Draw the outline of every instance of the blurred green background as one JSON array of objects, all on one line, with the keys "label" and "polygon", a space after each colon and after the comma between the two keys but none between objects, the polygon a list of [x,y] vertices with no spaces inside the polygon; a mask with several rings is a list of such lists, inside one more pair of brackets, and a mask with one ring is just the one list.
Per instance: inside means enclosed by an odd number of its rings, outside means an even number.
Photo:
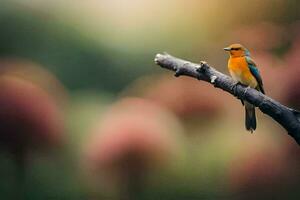
[{"label": "blurred green background", "polygon": [[[300,3],[296,0],[237,1],[215,0],[164,0],[89,0],[83,1],[54,0],[50,1],[36,0],[0,0],[0,69],[4,84],[0,83],[0,103],[1,119],[0,134],[7,135],[22,132],[29,144],[23,144],[26,139],[14,139],[10,142],[0,137],[3,148],[0,152],[0,199],[171,199],[299,199],[300,169],[300,151],[298,146],[278,124],[258,111],[258,129],[253,135],[244,130],[244,110],[238,101],[220,90],[215,89],[206,83],[182,77],[175,79],[171,73],[156,66],[153,60],[156,53],[165,52],[195,62],[204,60],[226,74],[228,55],[221,49],[232,43],[241,43],[249,49],[262,74],[266,92],[271,97],[289,106],[300,109],[300,67]],[[50,133],[59,126],[54,123],[61,124],[59,144],[44,148],[44,140],[33,134]],[[12,121],[6,122],[11,113],[2,105],[4,101],[17,113],[21,108],[27,111],[12,116]],[[15,146],[25,146],[20,151],[27,155],[23,164],[18,162]],[[20,85],[6,76],[12,76],[27,81]],[[38,92],[27,85],[28,81],[42,90]],[[30,92],[16,92],[15,87],[25,88]],[[10,127],[27,127],[16,130]],[[98,169],[94,172],[90,166]],[[94,135],[101,135],[95,140]],[[9,92],[1,94],[4,89]],[[41,100],[47,103],[40,105]]]}]

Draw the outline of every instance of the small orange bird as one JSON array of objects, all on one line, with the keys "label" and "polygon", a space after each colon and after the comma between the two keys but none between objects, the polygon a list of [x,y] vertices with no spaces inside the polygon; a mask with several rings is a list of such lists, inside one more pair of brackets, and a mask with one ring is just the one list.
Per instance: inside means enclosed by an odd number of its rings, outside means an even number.
[{"label": "small orange bird", "polygon": [[[228,63],[228,68],[231,76],[236,82],[241,84],[255,89],[265,94],[263,87],[263,82],[256,64],[250,56],[250,52],[244,47],[240,44],[233,44],[228,47],[224,48],[224,50],[229,52],[230,56]],[[252,133],[256,128],[256,123],[255,106],[245,101],[245,102],[241,101],[245,107],[245,123],[246,129]]]}]

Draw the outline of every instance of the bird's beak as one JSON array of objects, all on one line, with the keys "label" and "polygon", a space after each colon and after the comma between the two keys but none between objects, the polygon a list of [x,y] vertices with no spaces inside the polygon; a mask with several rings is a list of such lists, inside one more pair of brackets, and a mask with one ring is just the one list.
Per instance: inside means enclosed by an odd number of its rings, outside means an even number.
[{"label": "bird's beak", "polygon": [[230,47],[229,47],[222,48],[226,51],[230,51],[232,49]]}]

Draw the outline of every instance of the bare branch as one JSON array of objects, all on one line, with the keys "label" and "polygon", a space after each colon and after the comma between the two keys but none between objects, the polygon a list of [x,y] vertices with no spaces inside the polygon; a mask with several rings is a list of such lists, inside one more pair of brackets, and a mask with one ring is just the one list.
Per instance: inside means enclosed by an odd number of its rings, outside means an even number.
[{"label": "bare branch", "polygon": [[268,115],[278,122],[282,127],[286,129],[289,135],[294,138],[300,146],[300,112],[293,109],[285,106],[258,91],[254,89],[245,87],[241,85],[237,85],[235,81],[228,76],[222,73],[211,67],[205,62],[201,61],[200,64],[197,64],[174,57],[165,53],[166,54],[157,54],[155,58],[155,63],[159,65],[163,68],[175,71],[175,76],[177,77],[183,75],[188,76],[211,83],[214,87],[219,88],[233,95],[242,100],[245,100],[259,108],[262,112]]}]

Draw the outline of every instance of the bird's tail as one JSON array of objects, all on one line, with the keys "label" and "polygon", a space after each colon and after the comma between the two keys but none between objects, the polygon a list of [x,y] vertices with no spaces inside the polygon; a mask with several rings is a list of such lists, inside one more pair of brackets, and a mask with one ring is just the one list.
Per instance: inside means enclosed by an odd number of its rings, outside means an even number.
[{"label": "bird's tail", "polygon": [[247,102],[243,102],[245,103],[245,123],[246,129],[252,133],[256,128],[256,121],[255,106],[254,106],[251,104]]}]

